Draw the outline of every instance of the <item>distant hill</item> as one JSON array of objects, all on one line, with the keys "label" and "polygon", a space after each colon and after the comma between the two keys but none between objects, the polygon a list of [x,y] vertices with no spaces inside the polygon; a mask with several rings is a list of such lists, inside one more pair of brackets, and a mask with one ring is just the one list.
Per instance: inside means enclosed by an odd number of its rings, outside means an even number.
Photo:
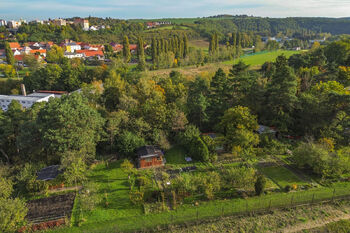
[{"label": "distant hill", "polygon": [[218,31],[222,33],[228,33],[234,31],[251,31],[273,35],[277,34],[279,32],[295,32],[303,34],[312,32],[317,33],[330,33],[334,35],[345,34],[350,34],[350,17],[342,18],[311,17],[297,17],[279,18],[257,17],[245,15],[230,15],[226,14],[224,15],[220,15],[201,18],[180,18],[148,19],[129,20],[137,22],[156,21],[168,21],[174,24],[191,24],[202,31],[206,28],[205,32],[209,29]]}]

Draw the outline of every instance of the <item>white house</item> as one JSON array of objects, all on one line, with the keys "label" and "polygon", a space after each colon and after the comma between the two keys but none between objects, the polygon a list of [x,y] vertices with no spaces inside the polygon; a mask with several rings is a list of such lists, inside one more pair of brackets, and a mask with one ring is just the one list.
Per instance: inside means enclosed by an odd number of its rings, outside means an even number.
[{"label": "white house", "polygon": [[65,45],[66,47],[66,51],[69,52],[73,53],[74,52],[77,50],[81,50],[81,45],[78,44],[74,42],[70,42],[72,43],[66,43]]},{"label": "white house", "polygon": [[75,53],[69,52],[65,52],[64,55],[64,57],[71,59],[76,58],[83,58],[83,54],[81,53]]}]

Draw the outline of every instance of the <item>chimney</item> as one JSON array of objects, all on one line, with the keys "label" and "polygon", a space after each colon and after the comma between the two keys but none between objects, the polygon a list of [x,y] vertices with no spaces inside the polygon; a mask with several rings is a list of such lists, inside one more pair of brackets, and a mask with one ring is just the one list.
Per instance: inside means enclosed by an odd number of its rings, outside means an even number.
[{"label": "chimney", "polygon": [[21,89],[23,97],[24,96],[26,96],[26,92],[25,85],[23,84],[21,84]]}]

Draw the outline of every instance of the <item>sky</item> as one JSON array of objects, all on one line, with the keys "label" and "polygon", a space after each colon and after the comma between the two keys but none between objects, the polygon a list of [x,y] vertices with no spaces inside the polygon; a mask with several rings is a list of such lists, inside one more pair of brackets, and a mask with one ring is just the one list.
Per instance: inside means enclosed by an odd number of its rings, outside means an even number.
[{"label": "sky", "polygon": [[29,20],[38,19],[58,18],[59,17],[64,18],[77,16],[82,17],[94,16],[99,17],[110,17],[122,19],[130,19],[143,18],[147,19],[158,18],[202,17],[223,14],[242,14],[266,17],[290,17],[294,16],[315,17],[350,17],[350,0],[0,0],[0,19],[10,20],[11,19],[17,20],[21,18]]}]

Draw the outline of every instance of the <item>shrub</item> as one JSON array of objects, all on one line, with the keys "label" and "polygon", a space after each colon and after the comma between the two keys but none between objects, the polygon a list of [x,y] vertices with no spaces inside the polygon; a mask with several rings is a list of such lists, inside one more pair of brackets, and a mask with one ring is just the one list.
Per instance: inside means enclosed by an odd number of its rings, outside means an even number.
[{"label": "shrub", "polygon": [[293,188],[289,185],[286,185],[284,189],[286,192],[290,192],[292,189]]},{"label": "shrub", "polygon": [[260,195],[264,192],[266,184],[266,180],[264,176],[263,175],[259,175],[256,181],[255,185],[255,189],[256,195]]}]

